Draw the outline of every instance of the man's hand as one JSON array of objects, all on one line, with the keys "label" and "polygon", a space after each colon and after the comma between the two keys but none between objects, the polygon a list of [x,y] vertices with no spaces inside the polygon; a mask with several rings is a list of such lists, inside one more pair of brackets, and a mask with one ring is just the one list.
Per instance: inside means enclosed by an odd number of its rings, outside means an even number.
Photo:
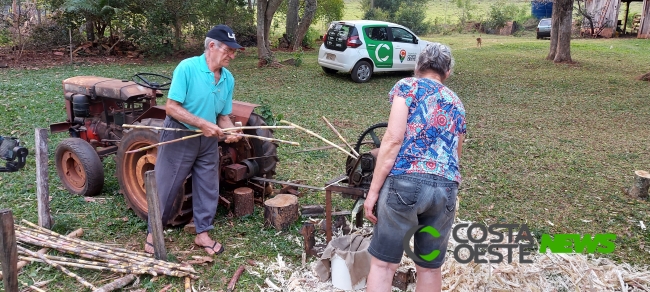
[{"label": "man's hand", "polygon": [[202,124],[200,128],[204,135],[204,136],[209,137],[219,137],[223,135],[223,132],[221,128],[215,124],[208,122],[206,122]]},{"label": "man's hand", "polygon": [[374,224],[377,224],[377,218],[373,213],[374,208],[376,203],[378,199],[378,193],[368,193],[365,200],[364,205],[364,209],[365,217]]},{"label": "man's hand", "polygon": [[225,142],[228,143],[235,143],[239,141],[239,140],[243,137],[235,134],[240,133],[241,133],[241,131],[237,131],[235,132],[231,132],[234,134],[230,134],[226,133],[226,138]]}]

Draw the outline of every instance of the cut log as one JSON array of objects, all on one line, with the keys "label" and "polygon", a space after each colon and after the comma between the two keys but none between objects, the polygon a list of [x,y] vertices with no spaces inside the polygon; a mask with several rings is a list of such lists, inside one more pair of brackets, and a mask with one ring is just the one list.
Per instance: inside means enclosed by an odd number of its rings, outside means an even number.
[{"label": "cut log", "polygon": [[234,190],[234,196],[233,200],[234,204],[234,213],[235,217],[241,217],[251,215],[254,211],[254,198],[253,189],[246,187],[241,187]]},{"label": "cut log", "polygon": [[135,280],[135,275],[131,274],[128,275],[124,277],[120,278],[119,278],[112,282],[101,287],[100,287],[96,290],[93,292],[107,292],[116,290],[124,287]]},{"label": "cut log", "polygon": [[264,217],[265,221],[264,225],[267,227],[272,226],[278,230],[282,230],[287,228],[298,219],[299,215],[298,208],[298,201],[296,196],[285,194],[279,194],[273,198],[265,201],[264,204]]},{"label": "cut log", "polygon": [[650,173],[646,171],[639,170],[635,171],[635,176],[632,187],[628,188],[628,194],[633,197],[647,199],[650,186]]},{"label": "cut log", "polygon": [[244,265],[240,265],[236,272],[234,274],[229,283],[227,287],[227,291],[230,292],[234,291],[235,287],[236,284],[239,278],[244,271],[245,270],[245,266]]},{"label": "cut log", "polygon": [[190,234],[196,234],[196,230],[194,222],[193,221],[187,224],[183,227],[183,231]]},{"label": "cut log", "polygon": [[324,215],[325,211],[325,209],[323,205],[306,205],[301,207],[301,213],[302,217],[316,216],[320,216]]}]

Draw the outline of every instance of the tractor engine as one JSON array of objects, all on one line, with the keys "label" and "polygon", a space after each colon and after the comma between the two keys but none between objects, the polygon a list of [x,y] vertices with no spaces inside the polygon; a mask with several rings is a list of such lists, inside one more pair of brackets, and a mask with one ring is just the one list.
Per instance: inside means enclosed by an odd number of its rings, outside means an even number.
[{"label": "tractor engine", "polygon": [[137,84],[131,81],[91,76],[78,76],[64,80],[63,84],[67,117],[67,122],[50,125],[53,133],[68,131],[71,137],[81,138],[95,147],[107,148],[97,154],[104,156],[114,153],[117,149],[116,143],[123,138],[122,125],[126,123],[130,124],[142,117],[143,113],[149,109],[156,106],[156,97],[163,96],[160,92]]}]

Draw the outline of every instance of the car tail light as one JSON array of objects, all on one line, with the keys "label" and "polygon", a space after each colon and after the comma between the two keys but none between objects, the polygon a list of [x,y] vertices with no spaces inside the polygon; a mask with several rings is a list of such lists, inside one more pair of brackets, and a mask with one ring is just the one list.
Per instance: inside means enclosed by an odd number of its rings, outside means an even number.
[{"label": "car tail light", "polygon": [[356,48],[362,45],[362,43],[359,38],[359,36],[352,36],[348,38],[346,45],[351,48]]},{"label": "car tail light", "polygon": [[536,28],[536,32],[539,32],[539,28]]}]

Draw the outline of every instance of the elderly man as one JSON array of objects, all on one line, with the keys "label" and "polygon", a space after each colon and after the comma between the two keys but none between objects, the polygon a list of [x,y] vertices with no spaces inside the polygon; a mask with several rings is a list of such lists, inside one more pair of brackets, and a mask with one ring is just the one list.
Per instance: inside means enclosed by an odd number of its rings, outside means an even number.
[{"label": "elderly man", "polygon": [[[227,25],[217,25],[206,34],[204,54],[181,61],[174,71],[166,105],[167,117],[164,122],[164,128],[201,129],[203,136],[165,145],[159,146],[155,170],[158,195],[160,199],[163,223],[167,222],[170,218],[175,197],[179,192],[188,174],[192,173],[193,207],[193,217],[196,230],[195,244],[203,248],[210,255],[223,253],[224,246],[210,238],[208,231],[213,229],[213,221],[217,208],[219,193],[219,182],[218,173],[219,159],[218,144],[219,138],[224,136],[222,128],[234,127],[228,116],[232,111],[232,100],[234,88],[234,77],[226,67],[235,56],[236,50],[242,48],[236,41],[234,32]],[[177,139],[192,134],[186,131],[161,131],[160,142]],[[146,252],[153,253],[151,226],[144,246]],[[239,141],[238,136],[228,135],[224,142],[231,143]]]}]

